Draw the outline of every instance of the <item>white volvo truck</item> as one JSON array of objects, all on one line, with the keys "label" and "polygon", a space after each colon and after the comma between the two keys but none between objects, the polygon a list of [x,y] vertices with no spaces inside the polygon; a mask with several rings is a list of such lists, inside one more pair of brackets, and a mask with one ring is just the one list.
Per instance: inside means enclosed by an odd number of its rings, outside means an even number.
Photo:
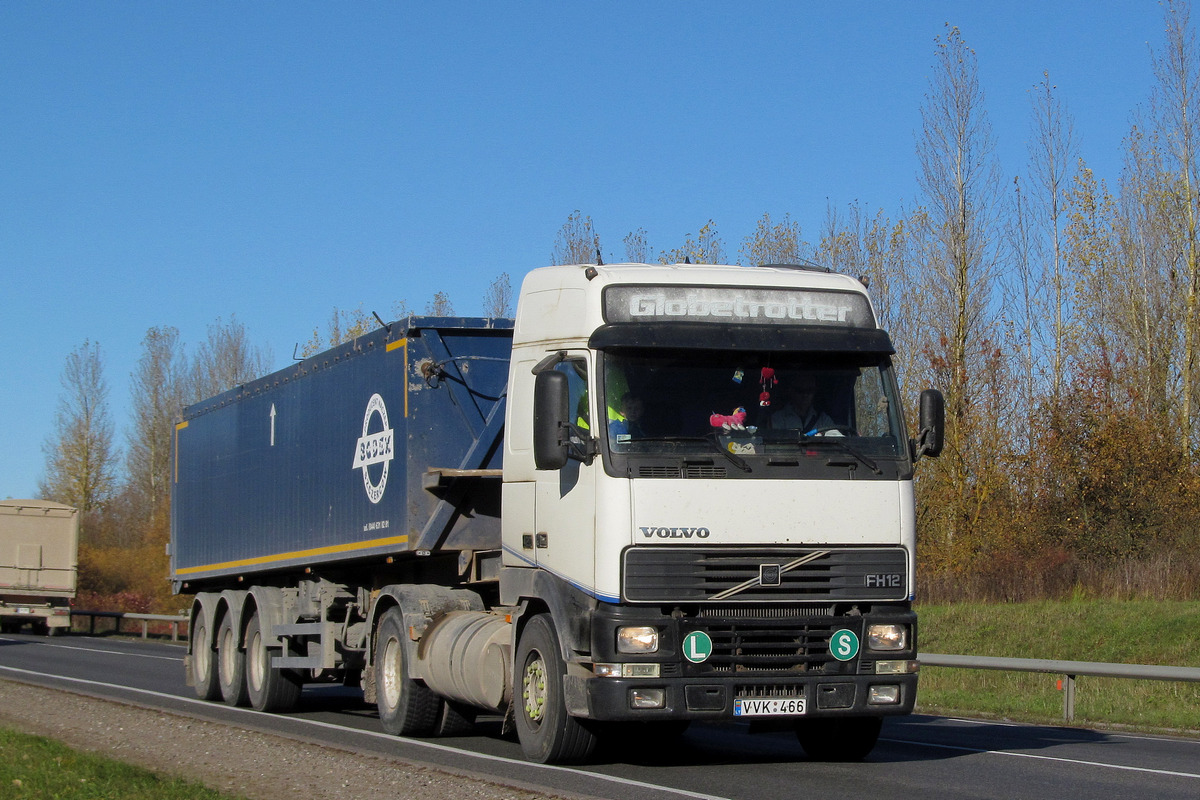
[{"label": "white volvo truck", "polygon": [[186,410],[176,432],[171,575],[177,590],[196,593],[188,676],[201,697],[275,711],[295,704],[304,684],[330,680],[361,687],[388,731],[403,735],[461,734],[481,714],[498,715],[536,762],[582,761],[605,736],[676,735],[693,722],[744,720],[755,730],[794,729],[811,758],[853,760],[872,750],[884,716],[911,713],[917,686],[917,620],[912,608],[915,567],[914,462],[942,449],[941,394],[924,391],[915,438],[909,439],[891,360],[893,349],[859,280],[812,268],[621,264],[548,267],[531,271],[522,283],[515,320],[411,317]]}]

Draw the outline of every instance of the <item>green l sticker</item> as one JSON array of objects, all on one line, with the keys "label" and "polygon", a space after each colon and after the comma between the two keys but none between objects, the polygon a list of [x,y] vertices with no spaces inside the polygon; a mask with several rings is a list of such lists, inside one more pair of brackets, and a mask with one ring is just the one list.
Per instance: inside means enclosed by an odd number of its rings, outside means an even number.
[{"label": "green l sticker", "polygon": [[713,643],[708,634],[702,631],[693,631],[687,635],[683,641],[683,654],[688,661],[694,663],[702,663],[710,657],[713,651]]},{"label": "green l sticker", "polygon": [[830,641],[830,650],[835,659],[842,661],[848,661],[852,659],[858,654],[860,646],[859,639],[855,633],[848,629],[841,629],[834,633]]}]

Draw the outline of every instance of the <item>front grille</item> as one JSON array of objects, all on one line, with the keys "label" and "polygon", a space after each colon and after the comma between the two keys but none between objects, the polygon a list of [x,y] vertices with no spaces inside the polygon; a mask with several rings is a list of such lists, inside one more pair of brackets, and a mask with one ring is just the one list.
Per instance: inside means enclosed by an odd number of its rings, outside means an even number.
[{"label": "front grille", "polygon": [[712,622],[708,624],[697,624],[696,629],[705,631],[712,642],[712,654],[703,663],[683,665],[688,676],[772,676],[813,672],[840,674],[853,668],[851,662],[839,662],[831,655],[829,643],[834,633],[843,629],[853,630],[861,638],[862,619],[841,617],[819,619],[778,618],[774,620]]},{"label": "front grille", "polygon": [[[780,603],[887,601],[907,600],[907,557],[903,548],[776,548],[635,546],[625,550],[623,584],[625,599],[631,602],[677,603],[698,602],[735,603],[759,602]],[[763,585],[763,576],[778,585]]]}]

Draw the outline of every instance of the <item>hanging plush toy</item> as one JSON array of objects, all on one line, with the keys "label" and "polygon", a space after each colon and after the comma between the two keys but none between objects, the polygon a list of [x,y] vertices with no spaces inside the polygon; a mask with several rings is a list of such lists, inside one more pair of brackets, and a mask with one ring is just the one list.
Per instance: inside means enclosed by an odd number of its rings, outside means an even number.
[{"label": "hanging plush toy", "polygon": [[715,413],[710,416],[710,425],[715,428],[721,428],[726,431],[733,430],[744,430],[747,413],[743,407],[738,407],[731,415],[721,415]]},{"label": "hanging plush toy", "polygon": [[777,385],[777,380],[775,376],[775,370],[770,367],[763,367],[760,376],[760,383],[762,390],[759,396],[760,407],[770,407],[770,389]]}]

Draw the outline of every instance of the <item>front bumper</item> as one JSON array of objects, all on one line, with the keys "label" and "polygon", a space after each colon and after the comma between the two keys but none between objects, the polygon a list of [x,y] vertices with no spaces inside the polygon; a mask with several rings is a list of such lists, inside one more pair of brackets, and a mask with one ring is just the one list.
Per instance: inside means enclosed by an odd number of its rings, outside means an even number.
[{"label": "front bumper", "polygon": [[[572,715],[603,721],[697,720],[746,719],[751,721],[846,716],[888,716],[909,714],[913,711],[917,687],[917,674],[890,675],[816,675],[783,679],[710,678],[704,679],[680,678],[650,679],[567,676],[565,680],[569,711]],[[805,712],[801,715],[739,717],[735,712],[735,698],[768,699],[804,697]],[[634,708],[633,697],[654,689],[663,689],[663,706],[659,708]],[[895,703],[871,703],[872,687],[879,691],[879,687],[897,687]]]}]

